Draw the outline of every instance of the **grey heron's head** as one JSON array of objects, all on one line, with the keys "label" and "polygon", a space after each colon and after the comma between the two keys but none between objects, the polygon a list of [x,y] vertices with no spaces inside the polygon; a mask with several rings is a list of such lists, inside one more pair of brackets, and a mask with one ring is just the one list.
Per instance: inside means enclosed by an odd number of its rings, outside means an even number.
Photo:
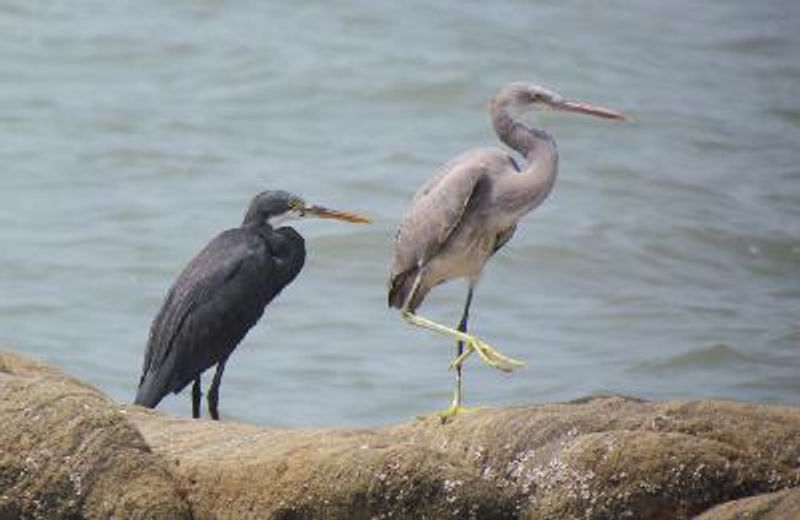
[{"label": "grey heron's head", "polygon": [[538,107],[542,107],[560,111],[574,112],[614,120],[624,120],[628,119],[621,113],[601,106],[566,99],[557,93],[534,83],[516,82],[503,87],[491,100],[492,112],[507,110],[513,115],[518,115]]},{"label": "grey heron's head", "polygon": [[306,218],[321,218],[341,220],[353,223],[367,223],[371,222],[369,218],[354,213],[329,209],[321,206],[309,204],[301,197],[282,190],[263,191],[255,196],[251,203],[245,216],[244,223],[267,224],[273,227],[277,227],[288,221]]}]

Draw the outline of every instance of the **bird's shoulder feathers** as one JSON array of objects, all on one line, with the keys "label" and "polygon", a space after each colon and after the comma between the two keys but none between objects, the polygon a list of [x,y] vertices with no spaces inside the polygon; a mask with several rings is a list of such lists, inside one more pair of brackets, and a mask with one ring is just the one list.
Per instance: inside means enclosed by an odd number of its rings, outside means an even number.
[{"label": "bird's shoulder feathers", "polygon": [[392,278],[428,260],[442,247],[461,221],[470,203],[477,195],[481,195],[481,200],[487,199],[492,187],[492,182],[496,177],[514,172],[515,166],[509,155],[495,148],[481,148],[468,151],[447,162],[425,183],[419,189],[412,200],[395,237],[391,274]]}]

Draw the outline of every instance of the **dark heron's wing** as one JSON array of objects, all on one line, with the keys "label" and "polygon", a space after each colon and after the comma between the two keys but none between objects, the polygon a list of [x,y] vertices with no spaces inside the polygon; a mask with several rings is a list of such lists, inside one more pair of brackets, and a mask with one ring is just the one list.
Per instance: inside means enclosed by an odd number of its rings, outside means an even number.
[{"label": "dark heron's wing", "polygon": [[305,255],[303,240],[293,229],[282,228],[266,241],[256,233],[245,229],[231,229],[217,236],[185,267],[172,287],[152,325],[140,384],[135,403],[153,408],[167,393],[180,391],[198,374],[228,357],[247,332],[260,319],[266,305],[298,274],[304,263]]}]

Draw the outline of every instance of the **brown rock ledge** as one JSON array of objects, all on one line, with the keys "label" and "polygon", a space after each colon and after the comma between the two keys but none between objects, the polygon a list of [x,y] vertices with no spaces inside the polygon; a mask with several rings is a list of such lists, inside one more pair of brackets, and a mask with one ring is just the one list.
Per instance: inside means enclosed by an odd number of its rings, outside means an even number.
[{"label": "brown rock ledge", "polygon": [[150,450],[139,432],[127,419],[123,409],[95,389],[52,368],[8,352],[0,351],[0,519],[41,518],[190,518],[190,510],[164,460]]},{"label": "brown rock ledge", "polygon": [[696,520],[741,520],[748,519],[771,520],[781,520],[800,519],[800,488],[794,488],[773,493],[768,493],[729,502],[720,505],[700,515]]},{"label": "brown rock ledge", "polygon": [[[727,501],[800,486],[800,408],[721,401],[646,402],[618,396],[595,397],[569,403],[483,410],[458,417],[443,426],[435,417],[377,429],[281,429],[171,417],[137,407],[117,405],[96,390],[53,369],[0,350],[0,518],[33,517],[286,518],[687,518]],[[775,507],[797,507],[796,490],[758,498]],[[734,507],[760,507],[744,501],[726,505]],[[730,508],[721,518],[737,518]]]}]

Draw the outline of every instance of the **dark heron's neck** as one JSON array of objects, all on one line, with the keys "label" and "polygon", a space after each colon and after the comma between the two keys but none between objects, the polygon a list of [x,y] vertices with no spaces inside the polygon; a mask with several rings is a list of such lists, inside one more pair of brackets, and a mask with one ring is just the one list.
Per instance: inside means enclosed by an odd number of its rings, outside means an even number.
[{"label": "dark heron's neck", "polygon": [[274,228],[262,218],[247,218],[251,216],[248,213],[248,217],[246,217],[240,227],[241,229],[253,234],[259,236],[263,239],[266,239],[274,233]]},{"label": "dark heron's neck", "polygon": [[246,213],[242,223],[241,227],[246,227],[269,226],[268,221],[268,216],[264,214],[264,212],[255,207],[251,206]]},{"label": "dark heron's neck", "polygon": [[264,220],[256,221],[252,221],[245,220],[241,226],[242,229],[259,236],[262,239],[270,244],[272,248],[279,247],[283,247],[287,239],[291,242],[296,242],[299,238],[302,242],[302,237],[293,227],[285,225],[279,226],[273,226]]}]

